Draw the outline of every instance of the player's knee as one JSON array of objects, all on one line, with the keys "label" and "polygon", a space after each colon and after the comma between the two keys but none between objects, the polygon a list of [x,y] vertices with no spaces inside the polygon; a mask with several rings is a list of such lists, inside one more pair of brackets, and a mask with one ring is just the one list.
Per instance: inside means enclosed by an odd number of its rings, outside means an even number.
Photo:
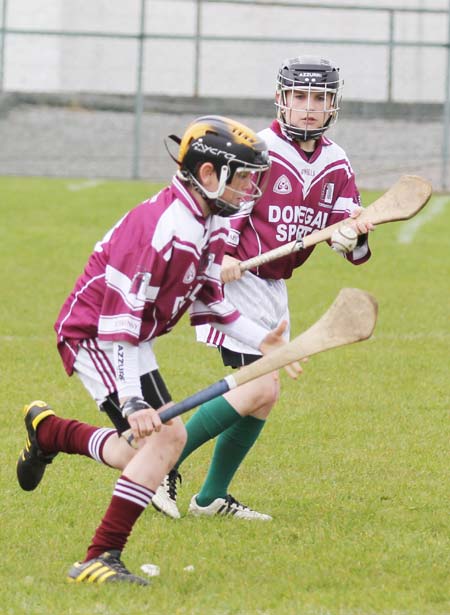
[{"label": "player's knee", "polygon": [[182,420],[178,416],[167,426],[166,433],[166,438],[169,440],[171,448],[178,453],[181,453],[186,443],[187,439],[187,434],[186,429]]},{"label": "player's knee", "polygon": [[265,412],[266,417],[270,412],[270,411],[277,401],[279,396],[279,382],[278,377],[274,374],[270,374],[258,382],[254,389],[254,394],[253,407],[257,408]]},{"label": "player's knee", "polygon": [[138,451],[129,444],[126,439],[116,435],[112,436],[105,442],[102,453],[103,461],[110,466],[118,469],[123,470],[135,455]]},{"label": "player's knee", "polygon": [[263,392],[263,396],[264,404],[270,408],[272,408],[276,403],[278,401],[280,388],[279,384],[279,380],[278,373],[275,373],[266,378]]}]

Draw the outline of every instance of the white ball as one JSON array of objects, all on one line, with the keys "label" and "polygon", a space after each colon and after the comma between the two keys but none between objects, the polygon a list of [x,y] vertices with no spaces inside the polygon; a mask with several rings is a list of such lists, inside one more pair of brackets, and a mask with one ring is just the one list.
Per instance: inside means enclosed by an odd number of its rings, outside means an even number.
[{"label": "white ball", "polygon": [[154,564],[144,564],[142,565],[141,566],[141,570],[146,574],[151,577],[159,576],[160,574],[160,567]]},{"label": "white ball", "polygon": [[343,254],[351,252],[355,248],[357,244],[358,235],[356,231],[349,225],[344,224],[334,231],[331,237],[331,245],[334,250],[338,252]]}]

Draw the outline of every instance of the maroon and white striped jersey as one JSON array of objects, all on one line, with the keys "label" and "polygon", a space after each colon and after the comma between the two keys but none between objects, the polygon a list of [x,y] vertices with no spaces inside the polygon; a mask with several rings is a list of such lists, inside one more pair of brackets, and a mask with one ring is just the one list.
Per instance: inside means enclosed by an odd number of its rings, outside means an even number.
[{"label": "maroon and white striped jersey", "polygon": [[[263,178],[264,193],[255,206],[246,208],[230,219],[232,227],[229,238],[227,252],[240,260],[245,260],[307,235],[316,230],[343,220],[361,203],[352,168],[343,149],[328,138],[322,137],[310,159],[296,143],[287,139],[281,132],[278,122],[274,121],[271,127],[258,133],[267,143],[272,163],[268,178]],[[294,269],[305,262],[315,248],[311,247],[264,265],[253,271],[258,276],[268,279],[291,278]],[[367,241],[345,256],[353,264],[361,264],[371,256]]]},{"label": "maroon and white striped jersey", "polygon": [[192,325],[213,322],[231,326],[240,316],[239,312],[224,299],[220,278],[220,267],[226,245],[229,223],[227,219],[214,216],[205,218],[199,206],[179,180],[174,178],[171,185],[129,212],[97,243],[84,271],[77,281],[73,290],[63,305],[55,325],[59,350],[67,372],[71,375],[78,346],[81,340],[95,338],[105,341],[124,341],[135,345],[169,332],[190,306]]}]

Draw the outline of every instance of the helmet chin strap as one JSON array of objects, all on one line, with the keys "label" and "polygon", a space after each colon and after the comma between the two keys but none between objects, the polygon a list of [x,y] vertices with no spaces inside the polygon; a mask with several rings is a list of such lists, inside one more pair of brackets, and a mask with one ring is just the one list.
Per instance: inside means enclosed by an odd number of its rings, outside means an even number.
[{"label": "helmet chin strap", "polygon": [[207,190],[203,187],[204,196],[212,213],[224,217],[226,217],[236,212],[238,210],[233,205],[220,198],[223,194],[225,190],[230,170],[226,164],[221,167],[217,190],[213,192]]},{"label": "helmet chin strap", "polygon": [[226,201],[220,198],[224,192],[226,187],[229,174],[229,169],[228,165],[223,165],[220,170],[220,175],[218,179],[218,185],[216,190],[214,191],[207,190],[197,179],[192,173],[182,176],[183,180],[188,180],[193,188],[204,198],[213,213],[215,214],[227,216],[236,213],[236,208]]},{"label": "helmet chin strap", "polygon": [[210,191],[205,188],[191,172],[185,171],[178,171],[177,173],[183,181],[188,181],[195,190],[207,201],[213,201],[222,195],[225,189],[228,175],[228,166],[223,164],[221,171],[216,191]]},{"label": "helmet chin strap", "polygon": [[204,197],[209,200],[214,200],[220,197],[223,193],[225,189],[229,173],[229,168],[227,165],[223,165],[220,171],[220,175],[218,179],[218,188],[214,191],[210,191],[200,184],[196,178],[194,178],[196,183],[200,189],[201,192]]}]

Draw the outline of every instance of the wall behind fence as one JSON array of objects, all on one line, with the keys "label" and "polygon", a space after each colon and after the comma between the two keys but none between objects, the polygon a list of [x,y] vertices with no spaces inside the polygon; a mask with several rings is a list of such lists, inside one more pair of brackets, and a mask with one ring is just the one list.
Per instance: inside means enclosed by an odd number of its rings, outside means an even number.
[{"label": "wall behind fence", "polygon": [[[262,113],[256,102],[272,100],[276,70],[283,58],[307,52],[331,58],[340,66],[345,81],[344,100],[378,106],[376,114],[354,115],[356,104],[345,106],[333,137],[342,139],[357,168],[372,161],[372,171],[380,176],[380,185],[388,181],[386,167],[394,173],[414,165],[428,171],[434,182],[448,188],[449,93],[450,87],[450,27],[448,15],[450,0],[391,2],[388,6],[364,1],[315,3],[196,0],[129,0],[125,2],[44,0],[36,4],[25,0],[1,0],[0,83],[3,93],[3,113],[0,117],[0,136],[6,145],[0,154],[0,173],[54,173],[61,158],[53,160],[44,140],[67,144],[56,148],[77,157],[76,164],[65,161],[65,174],[166,178],[170,172],[170,164],[159,161],[165,124],[183,130],[182,122],[210,107],[213,100],[215,112],[224,112],[230,100],[240,101],[233,109],[234,114],[254,117],[254,125],[268,123],[273,107]],[[35,151],[44,150],[48,165],[24,164],[21,171],[15,128],[27,127],[28,138],[35,139]],[[59,126],[54,112],[41,103],[60,104],[60,112],[70,116]],[[118,95],[129,102],[118,116],[110,95]],[[159,100],[158,111],[168,112],[164,120],[156,116],[148,99]],[[187,108],[186,116],[170,117],[178,102]],[[147,143],[156,140],[155,160],[148,159]],[[73,107],[64,109],[64,94],[69,95]],[[91,143],[97,125],[102,137]],[[121,146],[116,148],[114,131],[120,135]],[[86,94],[95,94],[90,105],[86,105]],[[417,105],[425,105],[421,121]],[[47,113],[55,120],[53,127],[45,118]],[[186,102],[194,96],[195,105]],[[110,124],[111,135],[104,134]]]}]

